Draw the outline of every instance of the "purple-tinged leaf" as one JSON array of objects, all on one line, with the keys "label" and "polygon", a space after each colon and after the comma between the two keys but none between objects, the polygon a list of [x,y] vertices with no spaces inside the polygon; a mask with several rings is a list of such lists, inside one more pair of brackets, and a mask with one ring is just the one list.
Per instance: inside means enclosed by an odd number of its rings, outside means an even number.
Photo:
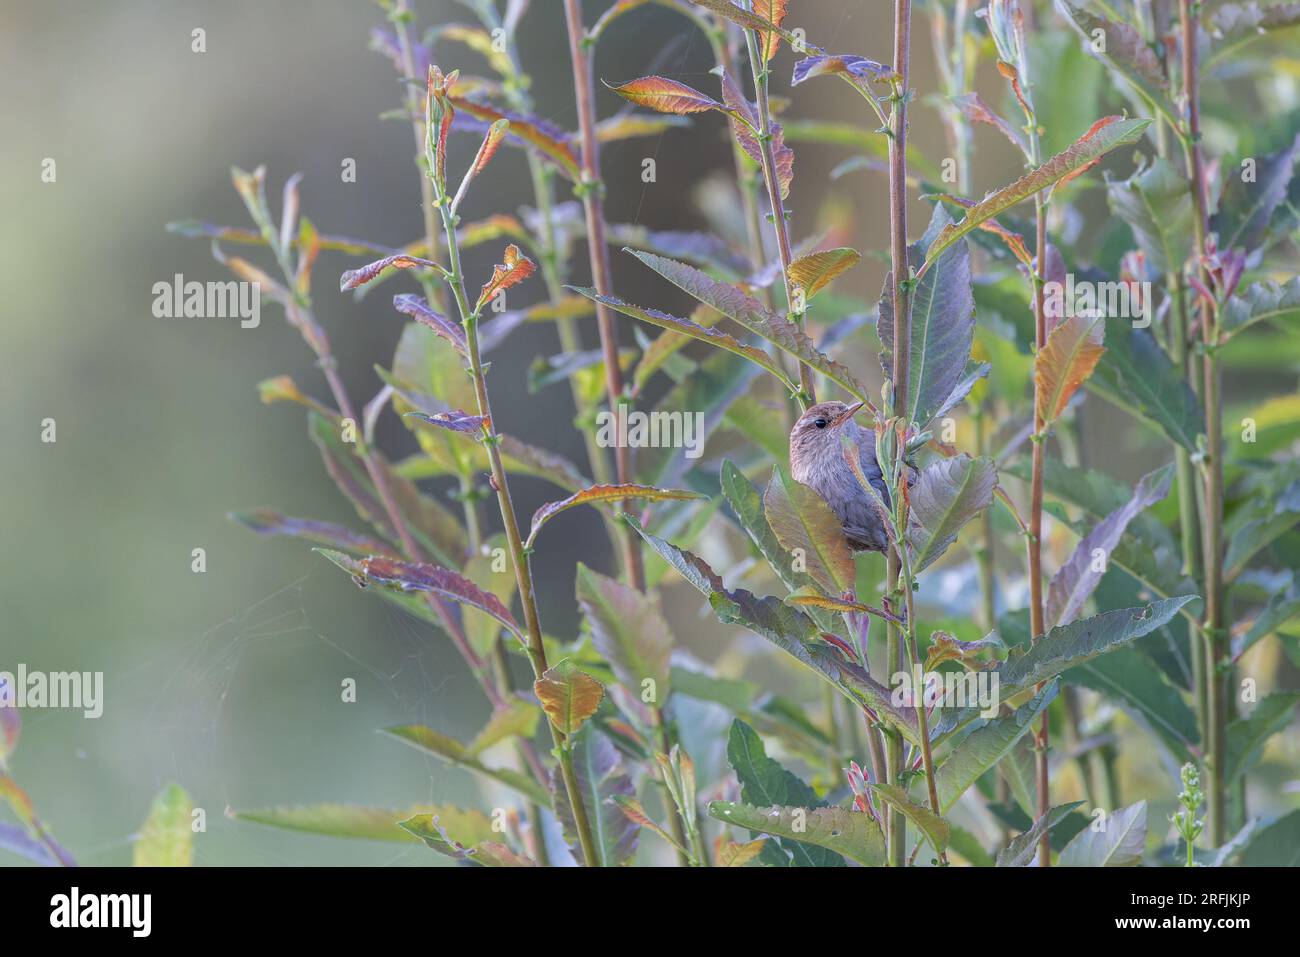
[{"label": "purple-tinged leaf", "polygon": [[1097,587],[1109,564],[1110,557],[1131,521],[1140,513],[1166,497],[1172,480],[1172,466],[1166,466],[1143,476],[1129,502],[1109,515],[1099,523],[1080,541],[1075,550],[1051,581],[1046,601],[1046,627],[1051,628],[1070,622],[1078,616],[1087,600]]},{"label": "purple-tinged leaf", "polygon": [[[372,554],[384,552],[387,546],[375,539],[330,522],[293,518],[267,508],[245,512],[230,512],[227,517],[263,536],[288,536],[360,553]],[[4,719],[0,717],[0,725]]]},{"label": "purple-tinged leaf", "polygon": [[430,328],[441,338],[447,341],[462,355],[468,355],[468,350],[464,330],[460,325],[432,309],[423,297],[415,294],[400,294],[394,297],[393,304],[397,311],[411,317],[416,321]]},{"label": "purple-tinged leaf", "polygon": [[1136,28],[1125,22],[1114,22],[1075,6],[1073,0],[1056,0],[1057,10],[1083,37],[1083,50],[1110,68],[1111,72],[1122,77],[1156,110],[1176,126],[1180,115],[1167,94],[1168,81],[1161,61]]},{"label": "purple-tinged leaf", "polygon": [[974,123],[984,123],[993,127],[1003,134],[1007,139],[1023,153],[1028,154],[1028,149],[1022,136],[1014,127],[983,100],[978,93],[973,92],[964,95],[952,97],[952,102],[960,110],[967,121]]},{"label": "purple-tinged leaf", "polygon": [[361,585],[375,584],[403,592],[429,592],[474,608],[495,618],[523,643],[524,639],[520,626],[497,596],[480,588],[459,573],[432,564],[405,562],[378,556],[358,560],[329,549],[315,549],[339,567],[353,575],[354,579]]},{"label": "purple-tinged leaf", "polygon": [[[933,266],[916,282],[911,295],[911,337],[908,353],[907,395],[898,399],[899,407],[905,409],[909,419],[923,431],[946,405],[965,375],[970,361],[975,327],[975,308],[972,285],[969,247],[960,239],[941,255],[929,254]],[[877,329],[882,344],[881,363],[886,376],[893,376],[894,320],[891,279],[887,277],[880,303]],[[952,222],[943,206],[936,206],[925,238],[909,250],[909,258],[913,265],[925,258],[927,244],[933,246],[935,235],[952,228]]]},{"label": "purple-tinged leaf", "polygon": [[59,866],[62,862],[54,857],[46,846],[27,832],[22,826],[8,822],[0,822],[0,850],[8,851],[42,866],[50,867]]},{"label": "purple-tinged leaf", "polygon": [[[624,814],[617,803],[618,798],[635,797],[635,788],[623,765],[619,753],[606,735],[592,725],[586,725],[570,742],[578,796],[585,810],[595,845],[593,866],[614,867],[627,864],[635,854],[640,828]],[[556,813],[577,859],[581,858],[572,808],[558,766],[553,769],[551,786]]]},{"label": "purple-tinged leaf", "polygon": [[[749,101],[726,73],[722,71],[721,78],[724,103],[732,116],[731,123],[733,134],[747,155],[761,168],[763,164],[762,149],[754,130],[761,129],[761,121],[756,106]],[[785,143],[784,132],[780,123],[772,121],[770,125],[771,145],[774,164],[782,199],[788,198],[793,176],[794,151]]]},{"label": "purple-tinged leaf", "polygon": [[990,506],[998,479],[996,466],[991,459],[984,457],[973,459],[965,454],[953,458],[937,459],[923,469],[910,493],[911,509],[915,522],[908,536],[914,555],[912,566],[913,574],[918,573],[938,559],[956,539],[962,527],[979,513]]},{"label": "purple-tinged leaf", "polygon": [[397,268],[401,269],[421,267],[439,269],[438,264],[430,260],[405,254],[395,254],[367,264],[357,269],[345,271],[340,278],[340,291],[348,291],[366,284],[377,278],[382,271],[389,268]]},{"label": "purple-tinged leaf", "polygon": [[1241,167],[1232,167],[1219,200],[1218,209],[1211,221],[1211,228],[1218,236],[1218,248],[1222,250],[1241,249],[1249,253],[1263,245],[1268,235],[1270,221],[1279,204],[1285,200],[1297,157],[1300,153],[1300,134],[1289,145],[1280,151],[1260,157],[1255,165],[1255,174],[1248,183]]},{"label": "purple-tinged leaf", "polygon": [[463,433],[477,433],[482,431],[487,420],[484,416],[476,415],[457,410],[431,414],[415,411],[405,414],[440,427]]},{"label": "purple-tinged leaf", "polygon": [[860,89],[865,89],[865,84],[874,81],[886,81],[893,73],[892,68],[873,60],[861,56],[840,54],[805,57],[796,63],[792,76],[791,85],[796,86],[813,77],[824,75],[836,75],[844,77]]}]

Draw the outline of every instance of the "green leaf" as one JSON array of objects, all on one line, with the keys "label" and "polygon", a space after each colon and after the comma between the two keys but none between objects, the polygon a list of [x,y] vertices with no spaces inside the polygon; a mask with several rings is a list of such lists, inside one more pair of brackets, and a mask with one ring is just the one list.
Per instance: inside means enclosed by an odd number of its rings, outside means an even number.
[{"label": "green leaf", "polygon": [[694,267],[649,253],[628,249],[630,253],[676,286],[829,378],[857,398],[868,401],[868,390],[847,367],[822,354],[807,335],[785,317],[772,312],[738,288],[715,280]]},{"label": "green leaf", "polygon": [[168,785],[155,797],[148,815],[133,845],[133,867],[190,867],[193,862],[192,800],[180,785],[173,783]]},{"label": "green leaf", "polygon": [[430,728],[418,725],[387,727],[381,732],[426,753],[431,754],[450,764],[463,767],[507,786],[540,804],[549,804],[549,798],[545,790],[531,777],[510,769],[499,769],[486,766],[457,741]]},{"label": "green leaf", "polygon": [[590,627],[593,644],[610,666],[630,696],[644,702],[647,681],[653,682],[653,695],[650,704],[661,709],[671,693],[669,664],[674,639],[654,597],[593,571],[579,561],[576,573],[576,597],[582,612]]},{"label": "green leaf", "polygon": [[1092,825],[1079,832],[1060,853],[1057,866],[1072,867],[1124,867],[1140,865],[1146,842],[1148,826],[1148,810],[1146,801],[1141,801],[1115,811],[1106,816],[1101,830],[1094,830]]},{"label": "green leaf", "polygon": [[[1033,723],[1056,695],[1059,685],[1053,681],[1032,699],[1012,714],[991,719],[973,730],[955,745],[950,755],[935,770],[935,782],[942,812],[946,814],[973,783],[1010,753],[1021,736],[1029,732]],[[1004,701],[1011,694],[1005,687],[1001,692]]]},{"label": "green leaf", "polygon": [[1209,69],[1246,43],[1266,35],[1268,31],[1280,30],[1300,24],[1300,2],[1280,2],[1265,4],[1249,0],[1241,3],[1226,3],[1214,11],[1209,23],[1209,32],[1214,39],[1212,48],[1205,62],[1205,69]]},{"label": "green leaf", "polygon": [[[969,247],[965,241],[953,240],[943,252],[936,248],[939,237],[956,228],[944,207],[936,204],[924,239],[909,249],[909,262],[912,269],[925,260],[924,271],[912,290],[910,308],[911,322],[908,354],[907,395],[897,400],[922,431],[951,405],[950,399],[969,365],[975,327],[975,306],[973,297]],[[877,329],[883,349],[880,359],[887,378],[893,375],[894,323],[891,275],[887,276],[880,302]]]},{"label": "green leaf", "polygon": [[[1133,26],[1124,22],[1114,22],[1077,7],[1067,0],[1056,0],[1057,11],[1082,35],[1084,50],[1109,67],[1112,74],[1122,76],[1146,102],[1175,128],[1178,124],[1179,114],[1167,93],[1168,81],[1159,58]],[[1105,45],[1094,43],[1099,29]]]},{"label": "green leaf", "polygon": [[465,753],[470,756],[477,756],[487,749],[504,740],[516,737],[527,739],[533,737],[542,714],[537,705],[530,701],[515,697],[502,704],[495,707],[487,723],[466,749]]},{"label": "green leaf", "polygon": [[870,789],[883,800],[903,813],[927,838],[938,854],[942,854],[949,842],[950,830],[948,822],[928,807],[912,801],[903,789],[894,785],[880,784],[870,784]]},{"label": "green leaf", "polygon": [[1193,452],[1197,449],[1197,436],[1205,432],[1203,415],[1199,404],[1186,380],[1148,330],[1133,328],[1130,322],[1116,321],[1107,326],[1106,350],[1088,383],[1089,388],[1163,433],[1173,442]]},{"label": "green leaf", "polygon": [[804,558],[808,573],[826,593],[836,596],[854,589],[856,577],[856,569],[840,520],[817,491],[794,480],[779,463],[774,469],[763,498],[765,516],[773,533],[785,549]]},{"label": "green leaf", "polygon": [[1217,213],[1211,219],[1211,229],[1218,234],[1218,248],[1224,250],[1239,248],[1249,253],[1263,245],[1267,238],[1270,221],[1279,204],[1285,200],[1297,154],[1300,150],[1300,134],[1287,147],[1275,153],[1251,159],[1250,176],[1242,166],[1229,166]]},{"label": "green leaf", "polygon": [[377,554],[387,550],[388,546],[372,537],[354,532],[346,527],[327,522],[293,518],[266,508],[245,512],[228,512],[228,518],[263,536],[288,536],[361,554]]},{"label": "green leaf", "polygon": [[1053,628],[1021,655],[1010,659],[998,670],[1003,698],[1017,694],[1108,651],[1120,647],[1165,625],[1181,608],[1195,597],[1190,595],[1152,602],[1142,607],[1110,611]]},{"label": "green leaf", "polygon": [[1124,181],[1107,183],[1110,210],[1131,227],[1139,247],[1146,255],[1150,267],[1160,274],[1181,270],[1191,253],[1194,215],[1191,190],[1186,175],[1163,158],[1157,158],[1146,168]]},{"label": "green leaf", "polygon": [[974,458],[964,455],[935,460],[924,468],[910,494],[912,512],[917,524],[910,529],[909,540],[914,553],[912,570],[915,575],[934,562],[955,542],[962,527],[979,513],[990,506],[997,481],[997,470],[992,460],[986,457]]},{"label": "green leaf", "polygon": [[633,499],[653,501],[702,499],[708,497],[700,493],[676,489],[664,489],[632,484],[596,485],[582,490],[560,501],[547,503],[539,508],[534,514],[527,542],[531,545],[545,524],[557,515],[567,510],[581,505]]},{"label": "green leaf", "polygon": [[1258,761],[1264,746],[1271,736],[1286,729],[1291,724],[1296,706],[1300,701],[1300,692],[1273,692],[1259,700],[1250,715],[1232,721],[1227,728],[1228,760],[1225,774],[1229,783],[1246,774]]},{"label": "green leaf", "polygon": [[701,326],[688,319],[679,318],[653,309],[635,306],[613,296],[599,294],[593,289],[570,286],[572,290],[629,317],[636,318],[659,327],[709,344],[745,358],[774,376],[785,385],[793,390],[793,383],[765,351],[743,343],[718,329]]},{"label": "green leaf", "polygon": [[1137,142],[1151,121],[1146,119],[1128,120],[1117,117],[1108,117],[1098,123],[1070,147],[1011,184],[989,194],[977,204],[968,208],[962,221],[945,227],[930,246],[925,264],[920,271],[922,275],[936,262],[941,254],[974,229],[1023,201],[1067,178],[1080,173],[1116,148]]},{"label": "green leaf", "polygon": [[1165,745],[1179,763],[1193,760],[1193,750],[1199,743],[1199,733],[1195,715],[1185,703],[1182,692],[1174,686],[1160,669],[1152,667],[1151,661],[1134,646],[1112,651],[1065,672],[1064,678],[1067,682],[1089,688],[1112,700],[1141,719]]},{"label": "green leaf", "polygon": [[1246,867],[1294,867],[1300,865],[1300,809],[1291,811],[1266,827],[1257,830],[1241,853],[1240,865]]},{"label": "green leaf", "polygon": [[[742,801],[747,804],[761,806],[787,804],[818,808],[827,806],[806,783],[767,755],[762,740],[753,728],[737,718],[730,727],[727,748],[727,760],[740,782]],[[838,854],[829,854],[823,849],[794,840],[780,840],[763,851],[762,861],[784,865],[789,859],[796,866],[843,866],[843,861]]]},{"label": "green leaf", "polygon": [[1222,308],[1219,317],[1221,336],[1227,338],[1258,322],[1267,321],[1293,325],[1300,321],[1300,276],[1296,276],[1282,284],[1270,281],[1255,284],[1229,298]]},{"label": "green leaf", "polygon": [[[594,845],[595,866],[608,867],[627,865],[635,853],[639,831],[638,825],[628,818],[616,803],[618,799],[635,796],[635,789],[620,760],[618,752],[608,738],[589,723],[570,740],[578,794],[585,809]],[[557,814],[576,857],[582,859],[572,813],[558,767],[553,768],[551,785]]]},{"label": "green leaf", "polygon": [[1293,585],[1285,591],[1272,594],[1264,608],[1252,620],[1248,631],[1243,634],[1234,635],[1231,642],[1233,660],[1237,661],[1257,642],[1276,632],[1281,626],[1300,615],[1300,591]]},{"label": "green leaf", "polygon": [[472,809],[464,810],[450,806],[422,805],[402,810],[329,803],[311,805],[263,808],[228,812],[234,819],[267,825],[281,829],[332,837],[384,841],[404,843],[415,839],[399,827],[399,821],[424,812],[436,816],[464,840],[490,839],[493,835],[491,820],[480,811]]},{"label": "green leaf", "polygon": [[504,844],[491,840],[483,840],[471,848],[448,832],[456,830],[445,825],[442,814],[421,813],[399,822],[397,826],[414,837],[422,841],[429,847],[455,860],[469,862],[484,866],[536,866],[535,862],[523,855],[518,854]]},{"label": "green leaf", "polygon": [[[1169,491],[1173,476],[1173,466],[1169,465],[1143,476],[1130,500],[1099,523],[1079,542],[1074,551],[1050,582],[1046,603],[1046,623],[1049,628],[1072,620],[1077,617],[1101,580],[1104,568],[1129,524],[1138,514],[1165,498]],[[1095,552],[1102,552],[1102,570],[1098,570]]]},{"label": "green leaf", "polygon": [[1053,828],[1069,815],[1071,811],[1084,803],[1081,801],[1052,807],[1047,814],[1037,819],[1031,829],[1015,837],[1006,848],[997,855],[996,867],[1022,867],[1031,866],[1036,856],[1039,842],[1042,836]]},{"label": "green leaf", "polygon": [[708,807],[709,814],[717,820],[755,832],[767,833],[785,840],[818,847],[870,867],[883,866],[885,859],[884,837],[879,825],[870,815],[838,807],[822,807],[811,809],[799,807],[776,807],[762,808],[725,802],[711,802]]}]

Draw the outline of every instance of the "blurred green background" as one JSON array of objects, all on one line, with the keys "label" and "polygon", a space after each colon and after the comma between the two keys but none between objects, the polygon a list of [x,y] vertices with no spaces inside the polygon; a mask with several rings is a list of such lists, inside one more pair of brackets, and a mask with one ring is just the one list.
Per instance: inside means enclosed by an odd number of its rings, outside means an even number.
[{"label": "blurred green background", "polygon": [[[359,526],[324,472],[298,406],[260,404],[255,383],[285,373],[318,396],[326,393],[309,352],[275,306],[264,304],[260,329],[242,330],[235,320],[157,319],[150,313],[156,281],[227,279],[205,242],[166,234],[165,223],[188,217],[246,226],[228,171],[265,164],[274,209],[285,177],[301,170],[303,211],[321,230],[399,246],[422,230],[410,126],[381,118],[403,95],[389,63],[367,46],[382,11],[364,0],[190,2],[11,0],[0,14],[0,73],[6,100],[0,179],[0,260],[3,264],[0,503],[4,573],[0,578],[0,667],[105,672],[105,715],[93,722],[72,711],[28,711],[12,769],[55,834],[84,865],[124,864],[154,793],[175,779],[207,813],[208,831],[197,840],[197,864],[434,863],[424,848],[313,838],[227,820],[224,809],[329,801],[388,806],[473,799],[475,783],[374,732],[384,726],[421,722],[462,738],[482,725],[488,709],[451,647],[422,624],[363,594],[298,541],[261,539],[226,519],[228,510],[261,507]],[[609,220],[666,228],[705,228],[691,191],[709,172],[732,172],[723,126],[704,120],[691,130],[610,145],[603,151]],[[373,365],[389,362],[401,328],[384,292],[358,304],[336,292],[336,275],[357,261],[327,252],[316,268],[315,306],[358,405],[380,387]],[[521,384],[532,358],[559,351],[550,328],[527,327],[492,356],[494,400],[503,429],[577,459],[583,453],[565,388],[528,395]],[[712,90],[706,45],[676,15],[650,7],[602,41],[596,74],[615,83],[655,70]],[[880,251],[887,237],[884,177],[864,172],[829,180],[844,152],[806,145],[798,149],[793,205],[798,236],[815,231],[828,191],[850,204],[850,244]],[[535,0],[518,40],[541,115],[568,130],[576,127],[559,0]],[[542,616],[552,634],[574,635],[573,562],[608,570],[612,561],[595,515],[573,515],[540,564]],[[844,51],[889,60],[887,4],[818,0],[799,10],[800,25]],[[1117,417],[1095,401],[1085,431],[1094,464],[1131,479],[1159,461],[1141,436],[1110,431]],[[520,154],[505,150],[469,199],[468,217],[515,210],[532,199]],[[812,84],[791,94],[802,117],[868,121],[859,100],[839,84]],[[978,192],[1017,175],[1017,161],[995,134],[978,133]],[[712,637],[731,633],[696,615],[697,602],[671,608],[681,643],[710,658]],[[934,110],[915,111],[912,141],[930,156],[943,156],[943,136]],[[884,272],[872,258],[840,287],[874,303]],[[414,3],[421,28],[472,16],[450,0]],[[925,92],[937,86],[927,36],[917,24],[913,84]],[[416,448],[391,412],[380,421],[379,443],[394,460]],[[615,255],[616,285],[629,300],[657,287]],[[545,484],[520,480],[516,496],[523,516],[555,494]],[[498,250],[486,246],[467,258],[469,275],[486,277]],[[879,374],[866,340],[846,357],[871,378]],[[641,183],[641,159],[657,158],[658,183]],[[483,72],[472,56],[459,49],[445,63]],[[357,679],[358,703],[341,703],[340,681]],[[42,419],[56,419],[57,443],[40,443]],[[193,548],[207,550],[207,572],[191,572]],[[193,29],[206,30],[206,53],[190,52]],[[56,183],[40,181],[43,159],[57,161]],[[341,182],[343,159],[356,159],[357,182]],[[620,102],[602,89],[597,103],[605,116]],[[917,201],[912,216],[917,235],[929,209]],[[1256,381],[1259,395],[1295,378]],[[457,146],[467,161],[477,144],[464,137]],[[608,3],[585,4],[589,23]]]}]

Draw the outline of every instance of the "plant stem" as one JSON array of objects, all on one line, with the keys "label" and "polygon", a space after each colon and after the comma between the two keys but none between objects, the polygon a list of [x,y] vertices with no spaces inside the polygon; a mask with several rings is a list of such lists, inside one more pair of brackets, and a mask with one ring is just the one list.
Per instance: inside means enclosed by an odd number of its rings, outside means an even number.
[{"label": "plant stem", "polygon": [[[1043,577],[1042,565],[1043,491],[1046,439],[1036,376],[1035,393],[1035,431],[1032,452],[1031,480],[1030,533],[1028,544],[1032,643],[1038,642],[1046,633],[1042,583]],[[1044,266],[1046,251],[1046,220],[1043,197],[1040,193],[1035,199],[1036,229],[1036,252],[1033,282],[1036,355],[1041,355],[1046,343],[1046,323],[1044,309]],[[1050,797],[1048,767],[1049,727],[1048,715],[1045,709],[1035,733],[1035,747],[1037,758],[1037,778],[1038,816],[1042,818],[1050,812]],[[1045,833],[1039,845],[1039,866],[1050,867],[1050,841]],[[1033,149],[1035,166],[1039,163],[1037,137],[1035,133]],[[1041,691],[1041,683],[1036,690]]]},{"label": "plant stem", "polygon": [[[1209,839],[1212,846],[1221,846],[1227,837],[1226,732],[1230,670],[1224,626],[1223,589],[1223,497],[1221,373],[1217,352],[1217,318],[1211,304],[1200,298],[1200,323],[1204,352],[1202,359],[1202,394],[1206,423],[1206,458],[1202,465],[1204,480],[1203,562],[1205,595],[1205,645],[1207,759],[1209,766]],[[1206,205],[1206,180],[1200,149],[1199,69],[1196,26],[1191,0],[1179,0],[1183,89],[1186,104],[1187,127],[1183,140],[1194,209],[1194,232],[1198,261],[1204,252],[1208,223]],[[1200,260],[1200,278],[1205,289],[1212,287],[1204,260]]]},{"label": "plant stem", "polygon": [[[770,74],[753,30],[745,29],[745,34],[755,91],[760,126],[757,138],[762,160],[763,177],[766,184],[785,290],[789,321],[802,331],[807,309],[796,311],[796,296],[790,276],[792,253],[787,222],[772,144],[772,124],[768,85]],[[802,401],[809,405],[817,402],[813,370],[800,361],[799,376]]]},{"label": "plant stem", "polygon": [[[910,269],[907,246],[907,99],[909,88],[911,1],[894,0],[894,69],[899,79],[893,94],[889,148],[891,294],[894,320],[892,373],[893,403],[892,415],[903,423],[907,423],[911,330],[910,297]],[[889,825],[888,853],[890,866],[904,867],[906,847],[906,818],[891,806],[886,814]],[[896,459],[894,465],[896,508],[901,507],[897,500],[905,494],[907,477],[905,458],[906,443],[895,433]],[[897,784],[902,762],[902,738],[896,731],[888,739],[886,763],[890,784]],[[891,621],[886,631],[886,673],[897,671],[900,666],[900,628]],[[887,578],[896,600],[902,596],[899,583],[903,568],[901,553],[906,548],[905,539],[888,555]],[[912,628],[910,609],[911,576],[901,585],[908,593],[903,605],[909,609],[908,628]],[[927,735],[922,730],[921,735],[928,745]],[[891,610],[897,613],[897,603]]]},{"label": "plant stem", "polygon": [[[594,77],[591,61],[586,47],[580,0],[565,0],[565,12],[580,133],[583,182],[580,186],[586,221],[588,245],[593,285],[601,296],[612,294],[611,274],[605,228],[600,171],[599,146],[595,130]],[[619,404],[626,401],[619,362],[617,336],[611,311],[603,305],[596,304],[596,317],[604,360],[607,397],[611,414],[617,415]],[[629,584],[640,592],[646,589],[639,535],[630,525],[623,529],[624,568]],[[632,479],[630,456],[625,437],[620,434],[615,451],[616,473],[620,484],[628,484]]]},{"label": "plant stem", "polygon": [[[445,195],[437,195],[436,201],[442,217],[450,266],[450,276],[447,281],[456,303],[466,335],[466,343],[478,412],[484,419],[483,443],[488,453],[491,475],[515,572],[517,587],[524,613],[527,636],[527,653],[536,679],[540,679],[548,669],[529,558],[525,551],[499,449],[499,442],[482,364],[478,338],[479,312],[469,306],[453,216]],[[585,864],[593,867],[598,863],[585,806],[578,788],[569,743],[565,735],[548,722]]]}]

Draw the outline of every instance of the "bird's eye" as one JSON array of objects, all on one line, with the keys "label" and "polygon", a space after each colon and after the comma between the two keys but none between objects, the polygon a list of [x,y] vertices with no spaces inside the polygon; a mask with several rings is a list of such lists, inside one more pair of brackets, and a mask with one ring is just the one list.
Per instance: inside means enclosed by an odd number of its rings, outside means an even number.
[{"label": "bird's eye", "polygon": [[814,425],[819,429],[823,429],[827,426],[828,422],[824,417],[819,417],[814,421]]}]

